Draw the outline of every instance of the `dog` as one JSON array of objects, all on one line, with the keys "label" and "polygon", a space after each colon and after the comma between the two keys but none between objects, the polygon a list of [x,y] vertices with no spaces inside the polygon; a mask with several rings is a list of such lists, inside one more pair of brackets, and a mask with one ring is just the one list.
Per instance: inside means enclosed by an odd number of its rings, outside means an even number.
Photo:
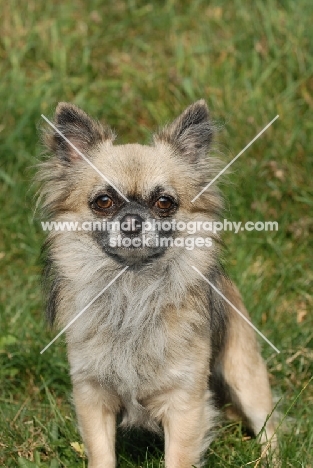
[{"label": "dog", "polygon": [[[102,125],[76,106],[68,103],[59,103],[56,109],[53,128],[45,128],[43,137],[49,156],[40,163],[38,175],[41,184],[40,199],[45,215],[55,222],[71,222],[98,228],[49,232],[44,248],[46,260],[44,276],[47,287],[47,319],[61,328],[73,321],[66,331],[68,355],[77,418],[91,468],[112,468],[116,466],[115,443],[116,424],[119,416],[123,427],[137,426],[165,434],[165,468],[187,468],[203,466],[203,457],[214,435],[217,415],[224,406],[229,417],[242,417],[256,436],[274,452],[276,440],[272,398],[266,367],[259,351],[254,331],[217,291],[222,294],[248,318],[248,314],[236,287],[228,278],[218,262],[222,244],[219,233],[205,231],[206,224],[218,220],[223,208],[222,195],[214,183],[198,197],[199,193],[220,170],[220,164],[210,153],[214,130],[205,101],[201,100],[191,105],[175,120],[156,133],[150,145],[130,144],[114,145],[115,134],[109,126]],[[190,244],[190,233],[175,228],[196,222],[198,238]],[[98,229],[104,223],[107,229]]]}]

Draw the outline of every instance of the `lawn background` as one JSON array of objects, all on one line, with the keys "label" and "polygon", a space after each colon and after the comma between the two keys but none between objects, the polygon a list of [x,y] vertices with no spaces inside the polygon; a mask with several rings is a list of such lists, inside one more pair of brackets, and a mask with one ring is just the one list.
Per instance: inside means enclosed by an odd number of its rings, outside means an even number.
[{"label": "lawn background", "polygon": [[[313,66],[312,53],[313,4],[310,0],[222,1],[100,1],[54,2],[1,0],[0,69],[0,182],[1,214],[0,263],[1,278],[0,379],[0,465],[6,467],[87,467],[72,407],[64,341],[60,338],[43,356],[38,353],[56,335],[45,326],[40,286],[40,246],[44,238],[35,208],[35,189],[31,182],[41,150],[37,129],[42,125],[40,114],[51,117],[58,100],[74,102],[95,117],[108,122],[116,129],[120,142],[149,141],[150,131],[172,119],[194,100],[204,97],[219,128],[217,147],[226,164],[278,113],[280,118],[233,165],[232,174],[219,181],[226,199],[225,218],[234,221],[278,220],[279,232],[256,232],[226,233],[224,261],[230,275],[240,287],[254,323],[282,352],[278,355],[264,342],[259,341],[269,368],[271,381],[282,417],[289,410],[284,432],[280,434],[282,467],[313,467],[313,394],[311,381],[313,349],[312,296],[312,234],[313,230],[312,149]],[[207,453],[210,468],[252,466],[259,453],[255,442],[238,423],[222,425],[220,434]],[[163,445],[150,435],[133,433],[118,436],[119,467],[159,467]]]}]

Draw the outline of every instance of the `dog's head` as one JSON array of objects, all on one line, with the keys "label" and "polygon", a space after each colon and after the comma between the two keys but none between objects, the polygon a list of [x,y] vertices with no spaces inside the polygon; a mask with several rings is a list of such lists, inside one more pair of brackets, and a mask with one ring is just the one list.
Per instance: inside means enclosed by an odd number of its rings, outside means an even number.
[{"label": "dog's head", "polygon": [[191,233],[177,228],[177,223],[214,219],[221,208],[221,201],[216,187],[210,187],[193,203],[193,199],[214,176],[217,169],[216,160],[208,155],[213,134],[206,103],[201,99],[189,107],[173,122],[155,134],[153,144],[148,146],[136,144],[118,145],[113,144],[115,136],[111,128],[102,126],[73,104],[61,103],[57,107],[54,121],[55,129],[48,128],[45,133],[45,144],[53,155],[41,166],[40,177],[44,182],[43,189],[44,206],[53,220],[77,223],[73,236],[90,236],[105,255],[122,264],[139,266],[165,255],[173,256],[175,250],[181,250],[182,244],[177,241],[177,248],[172,243],[179,236],[185,240]]}]

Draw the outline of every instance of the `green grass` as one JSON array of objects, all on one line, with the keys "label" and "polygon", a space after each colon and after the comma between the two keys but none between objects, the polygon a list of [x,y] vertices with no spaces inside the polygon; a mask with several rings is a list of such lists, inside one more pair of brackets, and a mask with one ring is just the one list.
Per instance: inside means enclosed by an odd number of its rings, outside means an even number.
[{"label": "green grass", "polygon": [[[278,398],[281,417],[289,410],[285,429],[280,435],[282,467],[307,468],[313,466],[313,399],[312,382],[307,385],[312,374],[313,341],[312,298],[312,235],[313,229],[312,152],[313,62],[311,33],[313,4],[310,0],[224,1],[122,1],[38,2],[27,0],[1,2],[2,26],[0,41],[0,181],[1,215],[0,259],[1,282],[0,377],[0,465],[6,467],[87,467],[87,462],[78,445],[73,448],[70,443],[81,443],[72,406],[65,347],[62,338],[41,356],[39,352],[54,335],[43,322],[39,254],[43,238],[38,217],[34,216],[34,190],[31,181],[40,151],[37,127],[41,125],[40,113],[51,116],[58,100],[73,101],[95,117],[107,120],[119,133],[121,142],[147,141],[150,130],[177,116],[191,102],[201,97],[206,99],[219,126],[218,147],[227,163],[277,114],[281,116],[267,131],[232,167],[232,173],[221,183],[226,199],[225,217],[230,220],[278,220],[280,231],[272,233],[256,232],[227,233],[224,261],[232,278],[238,283],[255,324],[282,352],[278,356],[262,341],[262,352],[268,363],[273,389]],[[221,426],[221,432],[207,453],[210,468],[252,466],[259,453],[255,441],[249,438],[239,423]],[[117,437],[120,467],[159,467],[163,445],[152,436],[131,432]]]}]

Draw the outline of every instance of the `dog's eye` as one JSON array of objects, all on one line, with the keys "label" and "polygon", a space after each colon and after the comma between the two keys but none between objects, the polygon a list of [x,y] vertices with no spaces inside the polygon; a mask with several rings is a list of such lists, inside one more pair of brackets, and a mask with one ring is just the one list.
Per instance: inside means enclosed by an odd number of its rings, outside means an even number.
[{"label": "dog's eye", "polygon": [[113,205],[113,200],[107,195],[101,195],[96,199],[94,203],[96,208],[101,209],[107,209],[112,207]]},{"label": "dog's eye", "polygon": [[162,196],[156,201],[155,206],[158,208],[162,210],[166,210],[170,209],[173,205],[173,200],[172,202],[171,198],[164,196]]}]

